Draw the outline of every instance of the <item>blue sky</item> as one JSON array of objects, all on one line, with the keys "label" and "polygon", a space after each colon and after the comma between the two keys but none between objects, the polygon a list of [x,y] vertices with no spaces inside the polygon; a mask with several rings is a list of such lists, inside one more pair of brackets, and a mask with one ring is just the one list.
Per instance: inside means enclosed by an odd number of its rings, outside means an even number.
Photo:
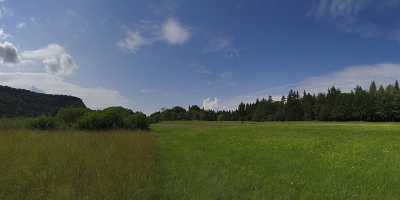
[{"label": "blue sky", "polygon": [[185,106],[196,104],[209,109],[230,109],[242,101],[250,101],[270,95],[277,97],[287,93],[290,88],[315,92],[325,91],[330,85],[336,85],[343,90],[350,90],[357,85],[367,86],[373,79],[383,85],[400,78],[400,0],[306,0],[302,1],[280,0],[123,0],[116,1],[107,0],[37,0],[33,1],[11,0],[1,0],[0,5],[0,84],[48,93],[74,95],[82,98],[87,105],[93,108],[121,105],[148,113],[175,105]]}]

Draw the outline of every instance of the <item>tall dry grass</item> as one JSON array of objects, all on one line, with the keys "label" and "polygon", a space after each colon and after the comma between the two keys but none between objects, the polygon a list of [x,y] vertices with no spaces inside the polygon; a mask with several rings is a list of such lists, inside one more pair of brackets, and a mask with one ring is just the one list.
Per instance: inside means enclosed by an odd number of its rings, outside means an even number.
[{"label": "tall dry grass", "polygon": [[70,132],[66,131],[50,132],[45,132],[11,129],[1,129],[0,134],[0,199],[16,199],[20,200],[27,199],[99,199],[150,199],[154,193],[155,186],[154,182],[156,175],[154,171],[156,151],[156,140],[152,135],[142,132],[117,131],[105,132]]}]

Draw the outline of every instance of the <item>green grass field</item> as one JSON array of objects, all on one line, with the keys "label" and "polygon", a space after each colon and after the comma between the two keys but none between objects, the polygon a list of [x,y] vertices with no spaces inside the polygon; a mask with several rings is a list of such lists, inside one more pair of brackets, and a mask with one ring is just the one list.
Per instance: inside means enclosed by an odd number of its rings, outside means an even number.
[{"label": "green grass field", "polygon": [[0,135],[0,199],[187,199],[400,199],[400,124],[380,123],[323,123],[317,122],[289,123],[191,122],[165,122],[153,125],[151,133],[138,133],[122,131],[104,132],[36,132],[21,130],[3,130]]}]

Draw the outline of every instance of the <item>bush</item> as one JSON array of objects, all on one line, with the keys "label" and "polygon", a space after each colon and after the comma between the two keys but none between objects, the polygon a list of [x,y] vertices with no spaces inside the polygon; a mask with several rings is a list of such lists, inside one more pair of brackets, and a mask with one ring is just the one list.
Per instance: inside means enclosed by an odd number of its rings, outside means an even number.
[{"label": "bush", "polygon": [[149,128],[149,120],[148,120],[146,115],[142,113],[135,113],[134,116],[136,119],[135,124],[136,128],[143,130],[148,130]]},{"label": "bush", "polygon": [[49,130],[57,128],[57,122],[55,118],[53,117],[42,116],[37,118],[36,118],[31,121],[29,127],[33,129],[45,130]]},{"label": "bush", "polygon": [[142,113],[134,113],[122,108],[110,108],[102,111],[96,111],[87,113],[83,116],[82,116],[78,122],[78,128],[86,130],[100,130],[121,129],[139,129],[146,130],[150,127],[146,116]]},{"label": "bush", "polygon": [[88,112],[88,109],[84,108],[75,108],[71,107],[69,108],[64,108],[60,110],[58,112],[56,117],[65,123],[66,125],[71,126],[76,123],[77,123],[80,118]]}]

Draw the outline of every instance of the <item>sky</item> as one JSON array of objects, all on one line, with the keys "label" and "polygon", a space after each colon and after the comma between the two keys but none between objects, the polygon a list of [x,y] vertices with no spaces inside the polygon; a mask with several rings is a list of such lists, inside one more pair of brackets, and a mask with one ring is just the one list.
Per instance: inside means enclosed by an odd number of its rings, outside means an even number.
[{"label": "sky", "polygon": [[111,106],[122,106],[147,113],[178,105],[185,107],[196,104],[207,109],[233,109],[242,101],[246,102],[270,96],[277,97],[287,94],[289,89],[306,90],[315,93],[322,92],[334,85],[346,92],[360,85],[367,88],[372,80],[380,84],[389,84],[400,78],[400,0],[200,0],[37,0],[33,1],[13,0],[0,0],[0,84],[44,93],[73,95],[82,98],[87,106],[96,110]]}]

